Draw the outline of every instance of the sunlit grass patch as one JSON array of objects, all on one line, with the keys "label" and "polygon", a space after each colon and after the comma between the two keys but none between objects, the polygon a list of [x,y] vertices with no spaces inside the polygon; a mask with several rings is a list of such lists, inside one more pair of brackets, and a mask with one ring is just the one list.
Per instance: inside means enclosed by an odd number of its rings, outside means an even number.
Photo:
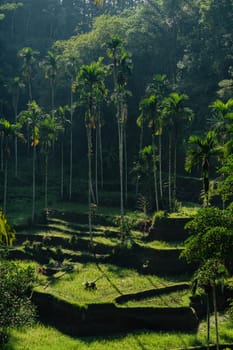
[{"label": "sunlit grass patch", "polygon": [[[53,328],[37,324],[33,327],[22,330],[12,330],[9,344],[1,349],[4,350],[87,350],[140,350],[144,349],[149,350],[164,350],[187,349],[188,347],[202,345],[206,344],[206,324],[203,320],[201,323],[197,333],[165,332],[139,331],[133,332],[129,334],[121,334],[113,336],[109,336],[94,338],[95,337],[79,338],[75,339],[65,335]],[[220,334],[220,343],[233,343],[233,322],[221,317],[219,325]],[[211,322],[211,342],[215,344],[214,329],[214,323],[212,317]]]},{"label": "sunlit grass patch", "polygon": [[[68,273],[58,280],[52,281],[46,289],[46,291],[69,301],[83,304],[84,303],[93,303],[114,301],[114,299],[120,295],[139,292],[149,289],[165,287],[166,286],[174,284],[170,279],[162,278],[152,275],[140,275],[135,270],[117,267],[113,265],[104,265],[100,264],[98,265],[89,263],[87,264],[75,264],[75,269],[73,273]],[[85,282],[96,281],[97,290],[86,290],[84,286]]]},{"label": "sunlit grass patch", "polygon": [[124,306],[133,307],[180,307],[189,306],[190,300],[189,298],[191,294],[190,290],[181,290],[183,291],[179,291],[167,294],[163,294],[149,298],[138,301],[139,300],[131,300],[124,304]]}]

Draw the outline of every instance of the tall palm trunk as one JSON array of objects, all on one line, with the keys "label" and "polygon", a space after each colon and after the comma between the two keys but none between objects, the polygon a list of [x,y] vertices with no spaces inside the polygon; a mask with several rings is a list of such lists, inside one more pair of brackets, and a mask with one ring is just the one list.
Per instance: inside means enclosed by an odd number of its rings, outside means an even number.
[{"label": "tall palm trunk", "polygon": [[100,175],[101,185],[101,189],[103,189],[103,159],[102,142],[102,127],[101,122],[100,113],[98,113],[98,126],[99,142],[99,146],[100,162]]},{"label": "tall palm trunk", "polygon": [[[17,179],[18,175],[18,139],[16,135],[15,134],[14,141],[15,158],[15,176]],[[19,94],[18,92],[13,103],[14,112],[15,120],[15,125],[17,122],[18,108]]]},{"label": "tall palm trunk", "polygon": [[160,196],[162,200],[163,197],[163,190],[162,173],[162,137],[160,133],[159,135],[159,175],[160,191]]},{"label": "tall palm trunk", "polygon": [[213,303],[214,309],[215,325],[216,341],[216,350],[219,350],[219,342],[218,325],[218,319],[217,310],[216,293],[216,286],[214,281],[212,288],[213,292]]},{"label": "tall palm trunk", "polygon": [[172,205],[172,209],[175,210],[176,193],[176,181],[177,165],[177,145],[176,138],[175,136],[174,143],[174,164],[173,181],[173,188]]},{"label": "tall palm trunk", "polygon": [[98,185],[98,125],[96,130],[95,137],[95,192],[96,204],[100,203],[99,202]]},{"label": "tall palm trunk", "polygon": [[72,196],[72,190],[73,172],[73,95],[72,88],[71,86],[70,104],[70,164],[69,189],[69,200],[71,200]]},{"label": "tall palm trunk", "polygon": [[2,173],[4,169],[4,135],[5,134],[1,133],[1,169]]},{"label": "tall palm trunk", "polygon": [[120,206],[121,220],[123,223],[124,215],[124,198],[123,175],[123,141],[124,129],[123,122],[120,120],[118,120],[118,132],[119,150],[119,163],[120,181]]},{"label": "tall palm trunk", "polygon": [[7,197],[7,193],[8,177],[8,161],[7,156],[6,154],[5,161],[4,178],[4,191],[3,206],[3,210],[6,215],[6,211]]},{"label": "tall palm trunk", "polygon": [[170,130],[169,135],[169,152],[168,168],[168,187],[169,203],[169,207],[170,213],[172,210],[172,186],[171,171],[172,155],[172,134]]},{"label": "tall palm trunk", "polygon": [[62,200],[64,196],[64,143],[62,140],[61,145],[61,181],[60,194]]},{"label": "tall palm trunk", "polygon": [[209,350],[210,338],[210,300],[209,293],[207,293],[207,350]]},{"label": "tall palm trunk", "polygon": [[127,207],[128,195],[128,167],[127,150],[127,142],[126,131],[126,127],[124,127],[124,141],[123,139],[124,145],[124,157],[125,173],[125,204]]},{"label": "tall palm trunk", "polygon": [[92,150],[92,135],[91,128],[89,127],[87,127],[87,132],[88,150],[88,209],[89,207],[88,214],[89,229],[90,243],[91,247],[93,243],[92,220],[92,204],[91,200],[92,194],[92,164],[91,160]]},{"label": "tall palm trunk", "polygon": [[152,145],[153,161],[153,169],[154,185],[155,202],[156,206],[156,211],[159,211],[159,207],[158,194],[157,177],[156,160],[155,143],[154,137],[152,134]]},{"label": "tall palm trunk", "polygon": [[49,208],[48,207],[48,153],[46,150],[45,159],[45,209]]},{"label": "tall palm trunk", "polygon": [[35,217],[35,200],[36,196],[35,185],[36,167],[36,146],[33,146],[33,150],[32,171],[32,215],[31,220],[32,218],[32,223],[34,223]]},{"label": "tall palm trunk", "polygon": [[[139,150],[138,154],[140,155],[141,149],[142,151],[143,144],[143,140],[144,128],[144,124],[142,119],[142,121],[140,134],[139,145]],[[137,176],[136,181],[136,198],[137,198],[139,190],[139,176]]]}]

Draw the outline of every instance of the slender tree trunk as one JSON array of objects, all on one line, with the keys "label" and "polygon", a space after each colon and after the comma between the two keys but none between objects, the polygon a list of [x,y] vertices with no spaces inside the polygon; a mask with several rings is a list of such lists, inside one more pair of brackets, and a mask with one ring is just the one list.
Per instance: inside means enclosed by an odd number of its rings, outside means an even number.
[{"label": "slender tree trunk", "polygon": [[45,157],[45,209],[49,208],[48,207],[48,152],[46,152]]},{"label": "slender tree trunk", "polygon": [[14,140],[15,156],[15,176],[17,179],[18,175],[18,139],[16,135]]},{"label": "slender tree trunk", "polygon": [[[17,179],[18,175],[18,139],[16,135],[15,134],[14,141],[15,157],[15,176]],[[17,122],[18,108],[19,94],[18,92],[15,98],[15,101],[13,103],[15,119],[15,125]]]},{"label": "slender tree trunk", "polygon": [[93,243],[92,222],[92,205],[91,201],[92,183],[92,173],[91,168],[92,164],[91,160],[92,148],[92,141],[91,128],[87,127],[87,132],[88,150],[88,209],[89,207],[88,214],[89,230],[90,244],[92,247]]},{"label": "slender tree trunk", "polygon": [[4,178],[4,192],[3,205],[3,209],[5,215],[6,213],[7,197],[7,187],[8,183],[7,185],[8,175],[8,165],[7,154],[5,160]]},{"label": "slender tree trunk", "polygon": [[60,194],[62,200],[64,196],[64,144],[62,140],[61,147],[61,181]]},{"label": "slender tree trunk", "polygon": [[29,101],[32,101],[32,90],[31,79],[30,77],[28,82],[29,96]]},{"label": "slender tree trunk", "polygon": [[71,87],[70,104],[70,109],[71,107],[70,114],[70,169],[69,186],[69,200],[71,200],[72,196],[72,189],[73,171],[73,96],[72,89]]},{"label": "slender tree trunk", "polygon": [[3,173],[4,167],[4,145],[3,147],[4,141],[4,136],[5,135],[1,134],[1,170]]},{"label": "slender tree trunk", "polygon": [[162,200],[163,197],[163,191],[162,174],[162,137],[163,136],[159,135],[159,175],[160,191],[160,196]]},{"label": "slender tree trunk", "polygon": [[169,198],[169,207],[170,213],[172,210],[172,200],[171,185],[172,187],[171,180],[171,170],[172,154],[172,136],[170,131],[169,133],[169,159],[168,163],[169,161],[168,167],[169,165],[168,174],[168,190],[169,194],[168,192]]},{"label": "slender tree trunk", "polygon": [[173,188],[172,209],[175,210],[176,193],[176,180],[177,164],[177,147],[176,138],[174,141],[174,165],[173,182]]},{"label": "slender tree trunk", "polygon": [[155,143],[154,137],[152,134],[152,145],[153,161],[153,169],[154,185],[155,201],[156,207],[156,211],[159,211],[159,207],[158,194],[157,177],[156,160]]},{"label": "slender tree trunk", "polygon": [[212,287],[213,287],[213,303],[214,309],[215,325],[216,341],[216,350],[219,350],[219,342],[218,325],[218,319],[217,310],[216,293],[216,287],[215,282]]},{"label": "slender tree trunk", "polygon": [[208,293],[207,295],[207,350],[209,350],[210,338],[210,299]]},{"label": "slender tree trunk", "polygon": [[[95,192],[96,204],[100,203],[99,202],[98,193],[98,125],[96,130],[95,137]],[[97,122],[98,124],[98,121]]]},{"label": "slender tree trunk", "polygon": [[[139,157],[143,146],[143,140],[144,126],[143,119],[142,122],[140,135],[139,146]],[[137,174],[136,183],[136,198],[137,198],[139,190],[139,177]]]},{"label": "slender tree trunk", "polygon": [[99,144],[100,160],[100,171],[101,185],[102,190],[103,188],[103,159],[102,142],[102,127],[100,118],[100,114],[99,116],[98,128],[99,136]]},{"label": "slender tree trunk", "polygon": [[123,185],[123,123],[120,121],[118,121],[118,129],[119,147],[119,161],[120,179],[120,207],[121,219],[123,223],[124,213],[124,204]]},{"label": "slender tree trunk", "polygon": [[36,146],[34,146],[33,149],[33,158],[32,162],[33,160],[32,169],[32,223],[34,223],[35,217],[35,196],[36,198],[35,193],[36,195],[35,190],[35,177],[36,173],[35,169],[36,163]]},{"label": "slender tree trunk", "polygon": [[128,167],[127,150],[127,141],[126,132],[126,128],[125,126],[123,131],[124,133],[124,156],[125,172],[125,204],[127,207],[128,195]]}]

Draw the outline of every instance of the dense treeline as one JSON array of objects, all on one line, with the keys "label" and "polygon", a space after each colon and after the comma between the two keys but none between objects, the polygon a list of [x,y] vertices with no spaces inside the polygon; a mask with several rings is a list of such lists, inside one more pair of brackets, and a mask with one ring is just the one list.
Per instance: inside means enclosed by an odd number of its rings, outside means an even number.
[{"label": "dense treeline", "polygon": [[[182,1],[153,0],[147,1],[103,1],[101,7],[91,1],[50,0],[46,1],[23,0],[19,3],[6,1],[7,6],[2,5],[1,13],[5,15],[0,22],[0,40],[1,118],[12,123],[21,122],[25,139],[31,140],[33,152],[33,182],[35,186],[35,155],[38,144],[45,155],[45,174],[47,174],[48,156],[58,140],[56,161],[69,172],[69,190],[64,194],[64,170],[61,171],[61,196],[72,198],[72,179],[77,175],[73,169],[73,163],[89,170],[89,202],[98,202],[98,183],[103,184],[103,177],[110,179],[120,165],[120,178],[122,197],[121,201],[126,203],[128,182],[136,184],[136,196],[140,193],[150,201],[157,210],[164,207],[173,211],[177,194],[177,173],[183,174],[187,141],[190,134],[202,135],[211,128],[209,121],[216,112],[213,102],[220,98],[223,104],[232,96],[233,32],[233,1]],[[9,132],[9,124],[7,133],[15,137],[14,151],[15,157],[15,175],[18,176],[17,155],[25,157],[27,146],[19,144],[16,130]],[[208,204],[209,177],[203,172],[205,199]],[[98,77],[100,65],[105,72],[102,88]],[[93,131],[87,145],[85,128]],[[5,170],[3,150],[1,170]],[[193,167],[186,161],[186,170]],[[2,121],[3,128],[6,132],[6,125]],[[90,96],[95,102],[88,102]],[[89,163],[85,160],[88,153]],[[2,201],[6,201],[6,192]],[[96,169],[90,174],[91,168]]]}]

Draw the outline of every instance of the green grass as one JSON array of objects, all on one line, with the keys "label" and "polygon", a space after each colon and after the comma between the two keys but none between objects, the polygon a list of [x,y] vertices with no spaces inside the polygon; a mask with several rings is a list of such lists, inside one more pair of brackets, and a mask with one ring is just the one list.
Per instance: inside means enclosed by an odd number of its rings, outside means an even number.
[{"label": "green grass", "polygon": [[124,304],[124,306],[131,307],[180,307],[189,306],[190,301],[189,298],[191,294],[190,290],[182,290],[184,291],[175,292],[167,294],[161,294],[163,295],[153,297],[138,301],[136,300],[131,300]]},{"label": "green grass", "polygon": [[[56,330],[56,329],[37,324],[33,327],[22,330],[12,330],[9,345],[3,346],[2,350],[89,350],[87,349],[96,350],[151,350],[186,349],[190,346],[195,346],[205,344],[206,336],[206,326],[205,322],[202,322],[197,333],[153,332],[139,331],[128,334],[122,334],[110,337],[110,336],[95,338],[79,338],[75,339],[65,335]],[[224,317],[220,317],[220,322],[219,326],[220,332],[220,343],[233,343],[233,322],[225,319]],[[212,318],[211,323],[211,342],[215,344],[214,329],[214,322]]]},{"label": "green grass", "polygon": [[183,202],[182,204],[181,202],[176,212],[169,214],[169,217],[172,218],[186,218],[193,217],[201,207],[199,204],[190,202]]},{"label": "green grass", "polygon": [[[85,264],[75,264],[75,268],[74,272],[65,275],[60,279],[51,282],[45,290],[43,286],[38,289],[40,289],[72,302],[83,304],[86,303],[94,303],[111,302],[118,296],[122,294],[136,293],[137,292],[155,288],[159,288],[171,285],[174,283],[171,279],[162,278],[157,276],[142,275],[131,269],[122,268],[111,265],[106,265],[100,264],[98,265],[91,263]],[[89,291],[84,288],[84,283],[87,281],[93,281],[100,278],[97,282],[97,289]]]}]

